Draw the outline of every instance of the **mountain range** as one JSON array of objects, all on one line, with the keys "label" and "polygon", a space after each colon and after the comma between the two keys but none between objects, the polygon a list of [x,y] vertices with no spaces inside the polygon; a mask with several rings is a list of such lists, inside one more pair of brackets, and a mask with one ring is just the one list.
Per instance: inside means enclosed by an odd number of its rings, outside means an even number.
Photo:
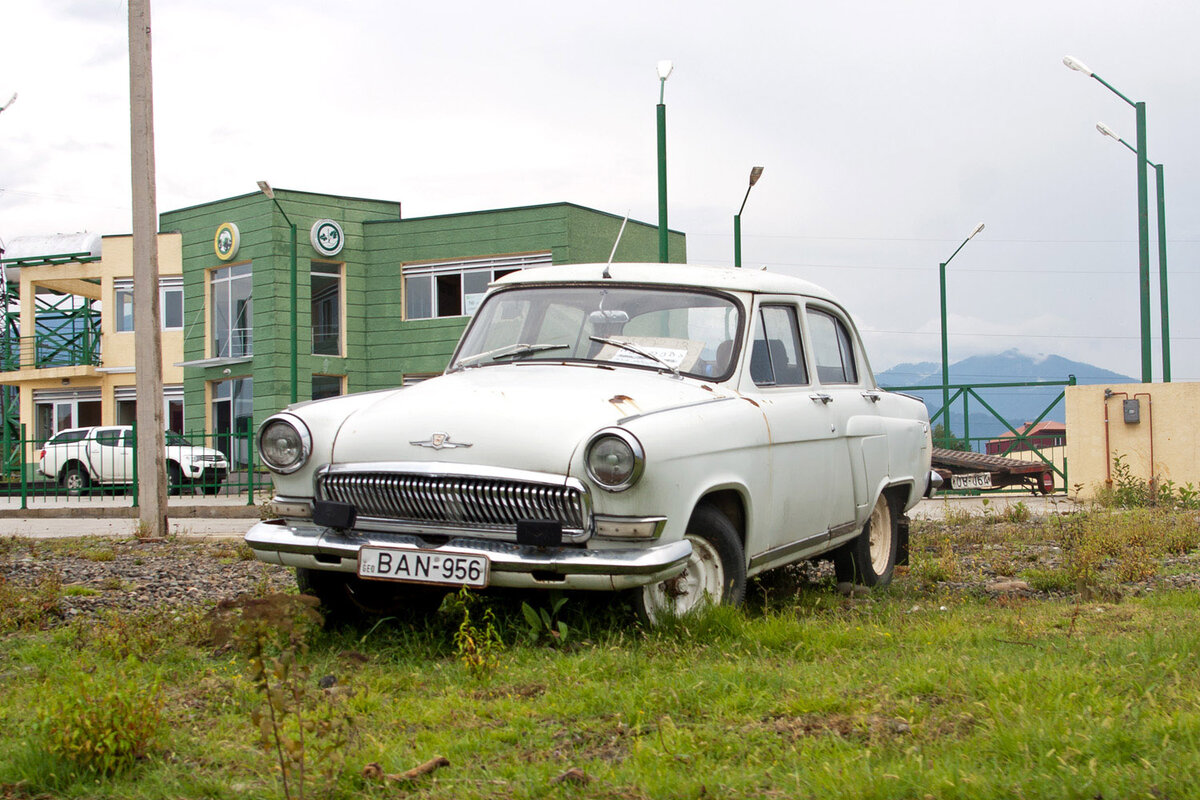
[{"label": "mountain range", "polygon": [[[1064,381],[1073,374],[1078,384],[1136,383],[1137,379],[1093,365],[1055,355],[1033,356],[1011,349],[998,354],[974,356],[952,363],[949,370],[952,385],[973,384]],[[976,389],[981,398],[1014,427],[1038,419],[1046,408],[1064,391],[1062,386]],[[910,387],[906,391],[923,399],[932,414],[942,406],[940,363],[922,362],[900,364],[876,374],[877,383],[886,388]],[[969,433],[972,440],[995,437],[1009,429],[974,397],[970,397],[967,404],[969,411]],[[958,436],[964,435],[963,399],[952,401],[949,429]],[[1046,421],[1065,422],[1064,404],[1059,401],[1042,419]],[[940,387],[933,389],[910,388],[924,386]],[[976,443],[974,449],[982,450],[981,444]]]}]

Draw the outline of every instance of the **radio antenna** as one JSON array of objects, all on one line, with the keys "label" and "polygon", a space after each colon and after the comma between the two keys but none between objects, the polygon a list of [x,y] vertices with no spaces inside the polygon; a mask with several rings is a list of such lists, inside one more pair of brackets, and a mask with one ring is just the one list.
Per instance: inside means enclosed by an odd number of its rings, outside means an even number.
[{"label": "radio antenna", "polygon": [[611,252],[602,277],[606,279],[611,279],[610,268],[624,231],[629,218],[629,212],[626,214]]}]

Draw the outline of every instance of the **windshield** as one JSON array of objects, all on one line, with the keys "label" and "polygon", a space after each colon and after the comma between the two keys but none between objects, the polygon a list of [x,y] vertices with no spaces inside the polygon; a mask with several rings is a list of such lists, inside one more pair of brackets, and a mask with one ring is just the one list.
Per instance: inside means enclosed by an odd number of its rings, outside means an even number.
[{"label": "windshield", "polygon": [[490,364],[535,361],[601,362],[666,371],[717,380],[727,377],[734,361],[741,321],[741,309],[731,298],[692,290],[615,286],[514,288],[490,295],[477,312],[449,371]]},{"label": "windshield", "polygon": [[189,441],[180,434],[170,431],[165,431],[165,442],[167,446],[174,446],[189,447],[193,446]]}]

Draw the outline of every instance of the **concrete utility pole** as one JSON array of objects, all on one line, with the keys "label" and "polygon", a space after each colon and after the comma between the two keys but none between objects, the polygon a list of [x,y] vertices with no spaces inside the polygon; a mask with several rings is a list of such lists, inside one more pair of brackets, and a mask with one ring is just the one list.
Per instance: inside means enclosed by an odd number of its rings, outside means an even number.
[{"label": "concrete utility pole", "polygon": [[137,404],[136,408],[140,535],[161,539],[168,533],[162,374],[161,337],[159,318],[159,282],[153,121],[150,0],[129,0],[129,41],[132,169],[135,357]]}]

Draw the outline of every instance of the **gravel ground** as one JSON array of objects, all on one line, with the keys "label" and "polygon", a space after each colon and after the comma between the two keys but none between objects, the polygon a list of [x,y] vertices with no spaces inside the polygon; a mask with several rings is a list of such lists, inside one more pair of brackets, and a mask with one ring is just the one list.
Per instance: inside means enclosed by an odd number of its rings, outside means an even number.
[{"label": "gravel ground", "polygon": [[[58,585],[58,609],[64,619],[111,609],[127,611],[185,606],[208,606],[243,593],[291,590],[295,585],[292,570],[255,561],[248,548],[238,541],[198,541],[177,536],[161,542],[99,537],[47,540],[10,537],[0,539],[0,600],[7,590]],[[900,585],[927,585],[928,565],[946,558],[948,540],[953,562],[930,588],[939,591],[1021,595],[1029,597],[1063,595],[1068,591],[1039,591],[1020,578],[1031,570],[1054,571],[1064,567],[1065,555],[1042,524],[1037,520],[1005,530],[1000,526],[980,526],[982,534],[959,536],[934,521],[914,526],[911,567],[900,570]],[[1161,558],[1155,575],[1118,585],[1121,594],[1137,594],[1158,589],[1200,589],[1200,549],[1187,554]],[[832,570],[827,562],[814,562],[765,574],[761,582],[769,586],[781,580],[792,585],[831,581]]]}]

